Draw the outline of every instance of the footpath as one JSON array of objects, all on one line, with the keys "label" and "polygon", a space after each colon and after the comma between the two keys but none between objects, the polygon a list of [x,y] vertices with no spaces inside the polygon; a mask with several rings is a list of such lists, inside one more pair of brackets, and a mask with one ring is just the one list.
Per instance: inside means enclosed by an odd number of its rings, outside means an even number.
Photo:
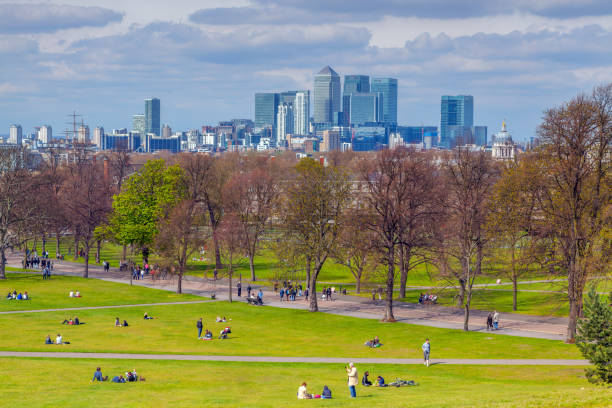
[{"label": "footpath", "polygon": [[[506,335],[559,340],[564,340],[567,324],[567,318],[525,315],[509,313],[501,314],[499,330],[487,332],[493,335]],[[394,302],[394,314],[397,322],[451,329],[463,329],[463,309],[436,305],[423,305],[400,302]],[[319,310],[325,313],[371,319],[379,319],[384,315],[385,305],[384,301],[372,300],[364,297],[335,295],[333,301],[318,299]],[[166,290],[175,291],[177,282],[175,277],[152,280],[150,276],[140,280],[131,280],[131,273],[112,268],[106,273],[101,266],[89,264],[89,277],[93,278]],[[214,280],[191,276],[185,276],[182,283],[183,292],[209,298],[214,293],[218,300],[228,300],[228,280]],[[251,284],[254,291],[262,290],[264,294],[264,302],[266,306],[297,309],[308,309],[309,305],[303,298],[293,301],[283,301],[268,287]],[[67,261],[54,261],[54,275],[81,276],[84,268],[83,264]],[[470,330],[486,332],[486,317],[490,311],[470,310]],[[22,257],[19,253],[8,254],[7,265],[20,269]],[[235,286],[237,281],[233,281],[232,300],[243,301],[246,294],[246,285],[243,285],[242,298],[238,297]]]}]

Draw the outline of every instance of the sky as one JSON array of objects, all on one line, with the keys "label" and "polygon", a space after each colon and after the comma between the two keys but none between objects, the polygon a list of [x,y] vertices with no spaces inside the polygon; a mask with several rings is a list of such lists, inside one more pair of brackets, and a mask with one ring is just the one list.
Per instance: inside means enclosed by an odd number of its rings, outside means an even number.
[{"label": "sky", "polygon": [[440,125],[440,95],[474,95],[475,124],[489,126],[489,134],[498,131],[504,118],[515,139],[526,140],[535,134],[544,110],[557,106],[582,92],[590,92],[595,85],[612,81],[612,0],[245,0],[36,0],[0,0],[0,134],[7,134],[11,123],[21,123],[25,134],[43,124],[51,124],[56,135],[67,128],[68,114],[76,110],[90,127],[131,128],[132,114],[144,113],[144,99],[155,96],[161,99],[162,122],[179,131],[234,118],[254,118],[254,93],[313,88],[314,75],[327,64],[340,74],[361,74],[396,77],[399,81],[398,122],[402,125]]}]

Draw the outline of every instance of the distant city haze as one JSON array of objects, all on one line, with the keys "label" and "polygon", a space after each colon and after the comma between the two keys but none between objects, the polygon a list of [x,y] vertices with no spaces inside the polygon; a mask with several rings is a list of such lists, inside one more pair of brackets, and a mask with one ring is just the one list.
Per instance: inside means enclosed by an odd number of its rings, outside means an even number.
[{"label": "distant city haze", "polygon": [[[292,90],[309,91],[309,117],[329,113],[316,111],[317,86],[314,76],[328,65],[343,79],[348,75],[356,76],[353,86],[359,86],[359,75],[370,76],[370,96],[355,97],[354,103],[370,104],[383,89],[392,90],[393,84],[375,82],[374,78],[397,79],[397,107],[387,106],[382,98],[382,119],[406,126],[441,126],[441,96],[471,95],[474,99],[474,126],[487,126],[490,134],[497,131],[505,118],[514,138],[525,142],[535,134],[544,109],[553,107],[582,91],[589,91],[594,85],[612,80],[612,3],[606,0],[529,2],[510,0],[502,2],[478,0],[472,2],[408,0],[352,1],[350,8],[343,2],[256,0],[153,2],[138,0],[123,2],[113,0],[0,1],[0,134],[8,136],[10,124],[20,124],[24,137],[44,125],[51,125],[54,137],[62,136],[72,111],[80,113],[92,132],[98,126],[107,130],[132,127],[136,115],[145,115],[145,131],[160,135],[164,124],[179,132],[236,118],[255,119],[254,94]],[[147,114],[142,101],[154,97],[161,99],[161,114],[153,101]],[[345,99],[330,99],[342,109]],[[342,80],[332,89],[344,92]],[[344,112],[334,104],[330,112]]]}]

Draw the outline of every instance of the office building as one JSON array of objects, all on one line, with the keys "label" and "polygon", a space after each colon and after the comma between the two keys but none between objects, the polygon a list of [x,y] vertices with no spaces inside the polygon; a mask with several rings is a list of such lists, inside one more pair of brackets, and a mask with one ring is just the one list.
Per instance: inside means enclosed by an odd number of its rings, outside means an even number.
[{"label": "office building", "polygon": [[135,114],[137,115],[133,115],[132,124],[132,131],[140,133],[141,135],[145,135],[146,119],[145,115],[143,114]]},{"label": "office building", "polygon": [[404,142],[408,144],[424,143],[427,137],[431,137],[434,141],[437,140],[437,126],[397,126],[396,132],[400,134]]},{"label": "office building", "polygon": [[104,133],[104,128],[102,127],[96,127],[94,130],[93,142],[97,147],[101,149],[102,147],[102,141]]},{"label": "office building", "polygon": [[331,67],[327,66],[315,75],[314,92],[314,122],[319,123],[337,123],[338,119],[338,114],[341,110],[340,77]]},{"label": "office building", "polygon": [[[451,137],[451,126],[458,126],[468,128],[473,126],[473,96],[467,95],[450,96],[444,95],[441,99],[441,113],[440,134],[439,143],[441,147],[449,148],[454,147],[456,143]],[[457,128],[453,128],[453,132],[458,133]]]},{"label": "office building", "polygon": [[363,125],[367,123],[371,123],[382,122],[384,111],[384,96],[380,93],[354,93],[349,96],[350,114],[350,124],[356,126]]},{"label": "office building", "polygon": [[10,126],[8,143],[12,144],[21,145],[22,143],[22,129],[21,125],[15,124],[14,124]]},{"label": "office building", "polygon": [[294,116],[294,134],[305,135],[309,133],[310,107],[310,91],[306,90],[304,91],[298,91],[295,96],[295,101],[293,106]]},{"label": "office building", "polygon": [[166,124],[164,124],[162,128],[162,137],[164,138],[168,138],[172,136],[172,131],[171,127]]},{"label": "office building", "polygon": [[88,125],[86,125],[82,124],[78,129],[78,142],[81,143],[87,144],[90,140],[90,130]]},{"label": "office building", "polygon": [[53,139],[52,132],[52,127],[49,125],[43,125],[38,129],[37,136],[38,142],[45,145],[51,143],[52,139]]},{"label": "office building", "polygon": [[180,138],[176,137],[166,138],[157,137],[150,133],[144,137],[143,150],[148,153],[155,153],[161,151],[168,151],[172,153],[178,153],[182,150],[180,149],[181,143]]},{"label": "office building", "polygon": [[338,150],[341,148],[340,143],[340,132],[332,130],[327,130],[323,132],[323,142],[321,148],[321,152],[328,152]]},{"label": "office building", "polygon": [[287,134],[293,134],[293,124],[294,116],[293,109],[291,104],[282,104],[278,106],[277,117],[276,140],[277,146],[284,146],[285,144]]},{"label": "office building", "polygon": [[383,118],[379,121],[391,125],[397,124],[397,111],[398,89],[398,80],[394,78],[376,78],[376,77],[371,80],[370,92],[375,93],[380,93],[384,96],[382,97],[383,105]]},{"label": "office building", "polygon": [[344,78],[343,95],[349,95],[353,93],[370,93],[370,85],[369,76],[365,75],[345,75]]},{"label": "office building", "polygon": [[255,93],[255,128],[259,130],[267,128],[275,129],[276,123],[277,107],[279,103],[279,93]]},{"label": "office building", "polygon": [[145,128],[144,133],[147,134],[151,133],[157,135],[155,136],[160,136],[160,126],[161,122],[160,111],[160,99],[157,98],[145,99]]}]

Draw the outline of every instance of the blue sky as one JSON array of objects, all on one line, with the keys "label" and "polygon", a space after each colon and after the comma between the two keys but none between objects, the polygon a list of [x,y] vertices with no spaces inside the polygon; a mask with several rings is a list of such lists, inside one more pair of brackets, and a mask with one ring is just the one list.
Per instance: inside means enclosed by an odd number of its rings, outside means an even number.
[{"label": "blue sky", "polygon": [[131,115],[143,112],[145,97],[158,96],[162,102],[162,122],[179,131],[232,118],[254,117],[254,92],[312,88],[314,74],[328,63],[339,73],[397,77],[399,81],[398,121],[405,125],[439,125],[441,94],[472,94],[475,99],[475,123],[489,126],[489,134],[497,131],[504,118],[515,137],[522,140],[534,135],[544,109],[552,107],[597,84],[612,81],[612,2],[608,0],[471,0],[462,2],[451,0],[251,0],[208,1],[204,0],[37,0],[0,0],[0,134],[6,134],[11,123],[21,123],[27,133],[35,126],[51,124],[56,135],[65,129],[69,111],[77,110],[91,127],[101,125],[108,129],[131,126]]}]

